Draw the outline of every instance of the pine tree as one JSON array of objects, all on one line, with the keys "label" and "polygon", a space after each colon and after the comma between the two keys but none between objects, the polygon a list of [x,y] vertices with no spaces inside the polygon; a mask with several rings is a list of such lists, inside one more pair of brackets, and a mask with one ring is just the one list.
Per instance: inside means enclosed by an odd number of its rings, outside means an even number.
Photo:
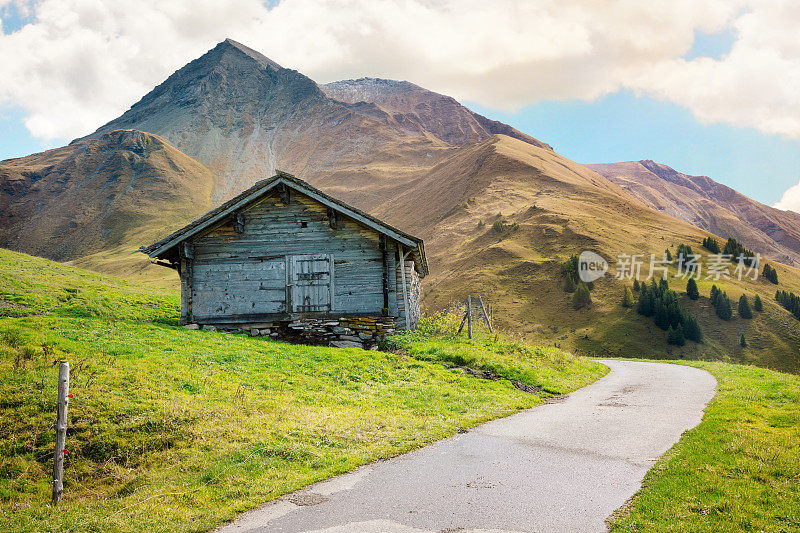
[{"label": "pine tree", "polygon": [[634,279],[633,288],[633,290],[637,292],[640,290],[640,286],[638,278],[636,279]]},{"label": "pine tree", "polygon": [[669,328],[667,334],[667,343],[684,347],[686,340],[682,326],[679,325],[678,327],[673,329],[672,327]]},{"label": "pine tree", "polygon": [[693,341],[698,343],[702,342],[702,333],[700,329],[699,325],[696,319],[688,314],[684,321],[684,334],[686,338]]},{"label": "pine tree", "polygon": [[652,306],[652,300],[651,291],[648,289],[647,284],[642,283],[638,303],[637,308],[637,313],[647,317],[652,316],[653,311]]},{"label": "pine tree", "polygon": [[717,285],[713,285],[710,292],[710,300],[712,305],[716,306],[717,301],[719,294],[719,289],[715,286]]},{"label": "pine tree", "polygon": [[763,304],[761,299],[759,295],[756,295],[754,299],[753,308],[755,311],[760,312],[763,310]]},{"label": "pine tree", "polygon": [[692,300],[697,300],[699,297],[699,291],[696,282],[694,278],[689,278],[686,289],[687,296]]},{"label": "pine tree", "polygon": [[668,281],[664,278],[663,277],[659,279],[658,286],[658,291],[660,295],[663,295],[669,290]]},{"label": "pine tree", "polygon": [[732,309],[729,298],[725,292],[718,293],[716,303],[716,313],[718,317],[722,319],[727,321],[732,318]]},{"label": "pine tree", "polygon": [[573,309],[577,310],[587,306],[591,304],[591,298],[589,289],[585,283],[582,282],[578,284],[573,295],[572,301]]},{"label": "pine tree", "polygon": [[575,282],[571,276],[566,276],[564,279],[564,285],[563,287],[565,292],[570,293],[576,292],[575,291],[577,287]]},{"label": "pine tree", "polygon": [[744,334],[742,333],[740,337],[740,342],[739,342],[741,347],[747,347],[747,343]]},{"label": "pine tree", "polygon": [[673,260],[673,258],[669,249],[666,249],[665,252],[664,256],[667,261],[672,262]]},{"label": "pine tree", "polygon": [[628,308],[632,308],[634,305],[634,299],[633,294],[630,288],[626,286],[624,292],[622,302],[622,306]]},{"label": "pine tree", "polygon": [[718,242],[713,237],[708,237],[703,240],[702,245],[705,248],[710,252],[714,254],[719,254],[720,250]]},{"label": "pine tree", "polygon": [[668,310],[664,303],[659,300],[655,309],[654,317],[654,321],[655,325],[663,330],[667,330],[670,326],[670,322],[669,317]]},{"label": "pine tree", "polygon": [[741,318],[745,319],[749,319],[753,318],[753,314],[748,300],[745,294],[741,294],[738,304],[738,313]]},{"label": "pine tree", "polygon": [[762,273],[763,277],[772,283],[777,285],[778,283],[777,271],[767,263],[765,263]]}]

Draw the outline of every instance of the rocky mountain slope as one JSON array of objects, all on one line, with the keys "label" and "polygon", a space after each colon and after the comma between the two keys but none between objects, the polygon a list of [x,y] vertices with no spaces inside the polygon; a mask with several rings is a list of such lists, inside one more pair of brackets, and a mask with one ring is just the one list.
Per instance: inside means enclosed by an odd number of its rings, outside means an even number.
[{"label": "rocky mountain slope", "polygon": [[60,148],[25,157],[0,162],[0,246],[60,260],[72,259],[128,245],[128,257],[134,248],[131,243],[152,239],[171,228],[175,229],[210,208],[214,177],[208,168],[172,147],[160,137],[138,131],[116,130]]},{"label": "rocky mountain slope", "polygon": [[800,266],[800,214],[790,211],[784,211],[767,206],[705,176],[692,176],[681,173],[665,165],[648,160],[617,163],[587,165],[631,193],[648,206],[679,219],[723,237],[734,236],[748,247],[769,257],[787,264]]},{"label": "rocky mountain slope", "polygon": [[321,90],[332,99],[350,104],[355,111],[415,134],[431,136],[454,146],[485,140],[495,134],[507,135],[541,148],[552,149],[550,146],[501,122],[491,120],[468,109],[451,97],[430,91],[409,82],[374,78],[362,78],[355,80],[345,80],[322,85]]},{"label": "rocky mountain slope", "polygon": [[451,119],[465,123],[470,135],[455,135],[455,128],[447,126],[437,128],[433,117],[410,128],[411,118],[398,120],[384,111],[364,102],[348,103],[330,98],[313,80],[294,70],[284,68],[258,52],[232,40],[227,40],[177,71],[118,118],[98,129],[94,136],[116,129],[137,129],[162,136],[178,149],[209,167],[217,177],[212,195],[216,203],[226,199],[279,169],[313,180],[315,176],[343,170],[357,171],[366,164],[388,159],[417,160],[441,148],[487,138],[492,132],[509,131],[530,142],[544,144],[509,127],[473,114],[451,99],[430,93],[439,99],[452,101],[449,109],[436,109],[440,117],[451,117],[446,113],[457,108],[459,118]]}]

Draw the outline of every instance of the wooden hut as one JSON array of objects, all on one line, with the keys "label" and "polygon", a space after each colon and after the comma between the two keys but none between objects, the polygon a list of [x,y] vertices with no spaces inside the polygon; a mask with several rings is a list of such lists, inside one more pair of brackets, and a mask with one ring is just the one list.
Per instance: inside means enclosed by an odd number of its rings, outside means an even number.
[{"label": "wooden hut", "polygon": [[371,347],[381,335],[400,329],[415,329],[419,318],[420,281],[428,272],[422,241],[332,197],[289,174],[278,172],[274,177],[262,181],[165,238],[140,250],[159,263],[179,270],[182,291],[182,323],[192,327],[244,329],[254,334],[294,338],[301,341],[335,345]]}]

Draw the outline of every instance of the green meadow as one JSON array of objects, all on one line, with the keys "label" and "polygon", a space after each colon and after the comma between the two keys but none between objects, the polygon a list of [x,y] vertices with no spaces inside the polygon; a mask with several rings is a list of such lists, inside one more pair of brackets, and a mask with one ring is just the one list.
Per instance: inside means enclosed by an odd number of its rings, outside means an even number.
[{"label": "green meadow", "polygon": [[[570,391],[605,374],[605,366],[552,349],[538,349],[486,335],[471,341],[455,338],[428,326],[426,332],[391,339],[395,351],[370,351],[299,346],[236,334],[186,330],[178,325],[179,292],[151,287],[0,249],[0,531],[204,531],[232,518],[235,514],[319,480],[351,470],[360,465],[400,454],[480,423],[537,405],[544,396]],[[57,366],[58,359],[70,361],[71,391],[64,498],[57,508],[50,505]],[[503,379],[480,379],[442,362],[494,369]],[[510,379],[542,390],[540,395],[519,391]]]}]

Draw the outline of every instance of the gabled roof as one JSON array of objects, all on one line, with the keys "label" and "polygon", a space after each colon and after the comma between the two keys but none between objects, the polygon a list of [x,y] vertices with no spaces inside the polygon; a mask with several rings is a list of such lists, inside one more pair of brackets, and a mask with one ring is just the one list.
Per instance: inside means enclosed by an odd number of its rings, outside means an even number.
[{"label": "gabled roof", "polygon": [[234,213],[261,198],[278,185],[283,184],[309,197],[341,214],[366,226],[409,248],[421,276],[427,275],[428,271],[423,241],[388,224],[358,209],[348,205],[324,193],[302,180],[282,171],[277,171],[273,177],[259,181],[253,186],[235,197],[206,213],[170,235],[148,246],[139,248],[142,252],[153,258],[174,256],[174,248],[186,240],[227,219]]}]

